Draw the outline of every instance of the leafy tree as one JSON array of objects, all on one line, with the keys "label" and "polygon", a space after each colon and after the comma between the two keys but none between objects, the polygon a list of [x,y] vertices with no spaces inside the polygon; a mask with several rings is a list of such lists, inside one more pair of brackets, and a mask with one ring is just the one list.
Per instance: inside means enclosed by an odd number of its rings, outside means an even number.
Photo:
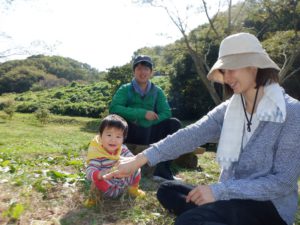
[{"label": "leafy tree", "polygon": [[[208,52],[201,51],[197,47],[198,38],[194,35],[195,33],[191,32],[191,35],[188,35],[188,24],[187,19],[181,16],[179,12],[175,6],[169,3],[169,1],[159,0],[143,0],[139,1],[135,1],[142,4],[148,3],[155,7],[160,7],[164,9],[172,22],[178,29],[182,35],[182,40],[195,65],[196,72],[202,81],[205,87],[209,93],[215,104],[219,104],[222,100],[215,89],[213,84],[207,80],[206,75],[210,68],[209,67],[206,58]],[[232,0],[227,1],[228,7],[228,15],[225,21],[227,21],[226,28],[223,28],[220,33],[215,24],[215,21],[218,16],[218,13],[212,18],[209,17],[206,1],[202,0],[202,4],[200,7],[205,13],[209,21],[210,27],[206,36],[208,36],[211,30],[213,31],[212,38],[219,40],[223,38],[222,32],[228,35],[233,31],[233,21],[237,19],[241,14],[243,7],[236,8],[236,17],[232,17]],[[187,11],[191,11],[194,7],[191,5],[187,5]]]},{"label": "leafy tree", "polygon": [[105,73],[100,73],[95,69],[91,67],[87,64],[81,63],[72,59],[58,56],[49,56],[38,55],[32,56],[24,60],[13,60],[0,64],[0,93],[11,92],[22,92],[30,89],[35,90],[39,90],[51,88],[57,86],[64,86],[71,81],[79,81],[92,82],[102,80],[104,79]]},{"label": "leafy tree", "polygon": [[205,88],[202,81],[198,75],[195,68],[193,61],[190,55],[186,53],[178,58],[175,63],[175,73],[172,75],[170,80],[171,84],[170,96],[170,101],[174,116],[175,116],[181,119],[190,120],[194,120],[199,118],[204,115],[207,111],[207,109],[212,108],[214,104]]},{"label": "leafy tree", "polygon": [[127,83],[131,81],[133,77],[133,73],[131,63],[130,65],[129,63],[125,65],[120,67],[113,67],[109,69],[107,74],[106,79],[111,85],[111,92],[113,93],[123,84]]},{"label": "leafy tree", "polygon": [[296,0],[260,0],[256,1],[250,1],[251,5],[248,6],[249,10],[245,19],[244,26],[252,30],[263,42],[269,53],[272,57],[282,68],[280,72],[280,80],[283,84],[288,79],[289,79],[300,71],[300,67],[298,63],[300,58],[300,39],[299,35],[300,21],[300,3]]},{"label": "leafy tree", "polygon": [[26,67],[20,66],[22,67],[18,67],[14,68],[1,77],[0,75],[0,93],[11,92],[15,92],[19,93],[21,92],[28,91],[34,83],[42,79],[44,72],[36,69],[37,68],[31,67]]}]

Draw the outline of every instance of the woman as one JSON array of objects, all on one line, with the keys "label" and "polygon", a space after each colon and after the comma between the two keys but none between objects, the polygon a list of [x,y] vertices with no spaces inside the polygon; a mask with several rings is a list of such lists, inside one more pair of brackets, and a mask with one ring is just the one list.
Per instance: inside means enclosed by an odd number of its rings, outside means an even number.
[{"label": "woman", "polygon": [[221,168],[221,175],[218,183],[193,187],[186,184],[175,182],[166,182],[161,185],[157,193],[158,199],[165,208],[177,215],[175,225],[217,224],[240,225],[264,225],[268,224],[277,225],[292,225],[297,208],[298,196],[297,182],[300,172],[300,103],[286,94],[278,84],[279,67],[271,60],[256,37],[247,33],[239,33],[227,37],[221,42],[218,59],[208,74],[208,79],[225,84],[234,94],[230,99],[219,105],[198,121],[155,144],[130,160],[122,163],[116,172],[112,173],[106,177],[116,176],[120,177],[127,176],[146,163],[153,166],[158,162],[175,158],[198,146],[214,140],[218,140],[217,160]]}]

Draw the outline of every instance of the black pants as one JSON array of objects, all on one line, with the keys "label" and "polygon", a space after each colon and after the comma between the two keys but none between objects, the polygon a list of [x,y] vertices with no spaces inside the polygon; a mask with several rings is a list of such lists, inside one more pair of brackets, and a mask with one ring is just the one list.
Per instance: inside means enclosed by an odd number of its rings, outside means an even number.
[{"label": "black pants", "polygon": [[[170,118],[162,121],[158,124],[145,128],[146,127],[141,127],[133,123],[128,122],[128,134],[125,142],[131,144],[148,145],[159,141],[169,135],[174,133],[181,128],[181,123],[178,119],[174,118]],[[162,177],[166,179],[172,180],[173,178],[170,168],[171,161],[162,162],[157,164],[155,169],[153,175]]]},{"label": "black pants", "polygon": [[187,195],[194,187],[190,185],[185,184],[174,181],[167,181],[162,183],[157,192],[157,198],[164,207],[178,216],[175,221],[175,225],[270,225],[268,224],[277,225],[287,225],[282,219],[271,201],[259,201],[235,199],[218,201],[198,206],[192,203],[186,203],[185,199]]},{"label": "black pants", "polygon": [[128,143],[132,144],[147,145],[157,142],[164,138],[168,135],[174,133],[181,128],[181,123],[178,119],[174,118],[170,118],[170,119],[163,120],[163,121],[157,124],[147,128],[139,126],[134,123],[128,122],[128,134],[125,142]]}]

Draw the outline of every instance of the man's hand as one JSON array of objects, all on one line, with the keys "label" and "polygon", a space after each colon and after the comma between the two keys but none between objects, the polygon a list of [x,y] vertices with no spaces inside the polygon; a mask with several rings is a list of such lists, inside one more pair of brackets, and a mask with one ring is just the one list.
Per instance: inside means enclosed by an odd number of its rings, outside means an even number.
[{"label": "man's hand", "polygon": [[186,202],[192,202],[197,205],[202,205],[207,203],[214,202],[215,200],[215,199],[212,192],[211,188],[207,185],[199,185],[191,191],[189,193],[186,199]]},{"label": "man's hand", "polygon": [[152,121],[153,120],[157,120],[159,118],[157,114],[155,112],[151,111],[147,111],[146,115],[145,113],[145,118],[148,120]]}]

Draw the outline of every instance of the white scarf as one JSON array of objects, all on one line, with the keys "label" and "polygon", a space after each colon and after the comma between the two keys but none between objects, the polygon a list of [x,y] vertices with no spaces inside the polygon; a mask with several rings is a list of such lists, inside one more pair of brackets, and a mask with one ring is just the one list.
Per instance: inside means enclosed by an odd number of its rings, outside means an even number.
[{"label": "white scarf", "polygon": [[[224,120],[220,138],[217,151],[217,160],[221,167],[221,168],[226,170],[230,167],[233,162],[237,162],[239,158],[240,153],[242,146],[242,141],[244,126],[244,116],[243,106],[240,98],[240,94],[235,94],[228,100],[230,101],[227,108],[224,116]],[[264,94],[257,107],[256,113],[259,121],[266,121],[277,122],[281,123],[285,121],[286,115],[286,107],[284,97],[283,90],[277,83],[273,83],[269,85],[264,87]]]}]

